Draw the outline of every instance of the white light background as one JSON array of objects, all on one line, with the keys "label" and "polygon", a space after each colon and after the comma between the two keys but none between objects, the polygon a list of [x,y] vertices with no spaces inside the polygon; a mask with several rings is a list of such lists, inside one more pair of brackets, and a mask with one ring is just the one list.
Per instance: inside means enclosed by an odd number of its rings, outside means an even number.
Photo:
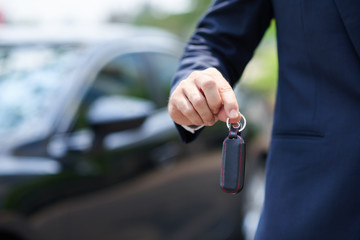
[{"label": "white light background", "polygon": [[145,6],[149,7],[159,15],[159,17],[170,14],[178,14],[188,12],[193,6],[193,2],[190,0],[0,0],[0,12],[8,22],[16,24],[17,23],[78,23],[105,22],[113,15],[124,16],[130,19],[138,14]]}]

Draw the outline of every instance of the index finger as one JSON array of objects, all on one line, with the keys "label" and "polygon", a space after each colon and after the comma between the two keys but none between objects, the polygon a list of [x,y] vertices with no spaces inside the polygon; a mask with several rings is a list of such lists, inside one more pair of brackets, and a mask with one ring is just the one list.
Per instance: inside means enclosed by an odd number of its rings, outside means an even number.
[{"label": "index finger", "polygon": [[[204,71],[210,78],[215,79],[216,85],[215,90],[216,88],[216,93],[214,93],[213,88],[214,84],[209,84],[213,81],[204,81],[202,86],[204,91],[205,96],[208,101],[209,105],[214,113],[214,110],[219,111],[223,113],[221,110],[223,108],[227,117],[229,118],[232,123],[240,121],[241,117],[239,113],[239,109],[236,97],[234,92],[228,81],[227,81],[217,69],[213,68],[209,68]],[[219,120],[223,120],[221,116]],[[205,82],[208,84],[203,84]],[[223,105],[223,107],[220,106]],[[226,117],[225,120],[226,122]]]},{"label": "index finger", "polygon": [[230,120],[230,122],[236,122],[240,121],[241,117],[239,113],[239,109],[236,97],[234,92],[232,88],[228,82],[226,80],[226,83],[222,83],[219,87],[218,89],[223,103],[224,109],[226,115]]}]

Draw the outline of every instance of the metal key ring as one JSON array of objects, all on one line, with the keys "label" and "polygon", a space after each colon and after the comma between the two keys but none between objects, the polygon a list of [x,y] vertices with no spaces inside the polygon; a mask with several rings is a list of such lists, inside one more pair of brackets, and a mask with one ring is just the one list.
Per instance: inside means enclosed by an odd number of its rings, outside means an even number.
[{"label": "metal key ring", "polygon": [[[237,124],[238,125],[233,127],[238,128],[240,127],[239,132],[243,131],[245,129],[246,125],[246,119],[244,115],[240,113],[241,117],[242,120],[243,118],[243,124],[240,123],[241,119]],[[229,118],[227,118],[226,123],[227,126],[230,131],[230,127]]]}]

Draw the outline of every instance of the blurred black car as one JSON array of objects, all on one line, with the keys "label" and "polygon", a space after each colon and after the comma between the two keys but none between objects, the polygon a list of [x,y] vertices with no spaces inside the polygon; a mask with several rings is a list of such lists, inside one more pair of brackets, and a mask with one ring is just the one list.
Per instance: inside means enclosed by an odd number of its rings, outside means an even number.
[{"label": "blurred black car", "polygon": [[[221,156],[218,149],[210,150],[215,146],[221,146],[221,139],[227,135],[223,125],[205,131],[196,143],[186,146],[181,143],[166,109],[171,77],[176,69],[183,46],[172,34],[155,29],[126,26],[92,26],[88,28],[0,28],[0,240],[88,239],[239,239],[242,235],[242,195],[233,196],[222,193],[219,187],[219,176]],[[256,135],[250,125],[248,139]]]}]

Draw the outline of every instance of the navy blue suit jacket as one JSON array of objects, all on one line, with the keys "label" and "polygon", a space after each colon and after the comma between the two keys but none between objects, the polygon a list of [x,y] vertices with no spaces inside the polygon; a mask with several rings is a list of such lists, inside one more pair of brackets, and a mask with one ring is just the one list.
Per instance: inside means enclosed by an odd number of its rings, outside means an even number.
[{"label": "navy blue suit jacket", "polygon": [[[257,233],[256,239],[360,239],[360,53],[360,0],[230,0],[228,1],[215,1],[208,12],[201,21],[187,46],[178,71],[173,82],[174,86],[189,75],[191,71],[214,67],[218,69],[232,85],[238,80],[273,17],[276,21],[279,67],[279,76],[273,130],[267,167],[265,202]],[[194,140],[199,133],[193,135],[179,127],[180,134],[185,143]]]}]

